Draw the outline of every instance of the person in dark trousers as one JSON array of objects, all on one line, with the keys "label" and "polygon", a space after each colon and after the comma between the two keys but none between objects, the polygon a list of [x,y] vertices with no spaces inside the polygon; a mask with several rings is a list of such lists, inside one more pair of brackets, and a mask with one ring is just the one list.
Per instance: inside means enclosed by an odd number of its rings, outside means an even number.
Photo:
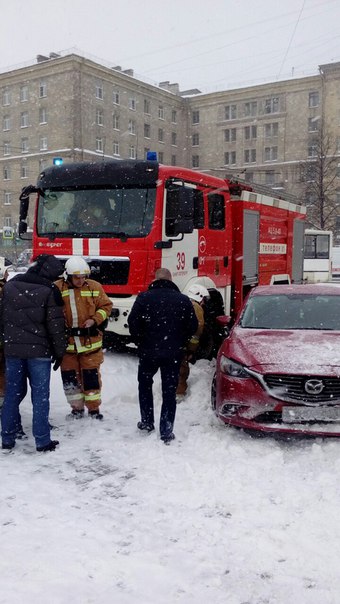
[{"label": "person in dark trousers", "polygon": [[50,438],[49,405],[51,360],[54,364],[53,369],[58,369],[66,349],[67,343],[63,311],[63,302],[60,292],[53,283],[63,271],[63,264],[54,255],[40,254],[25,274],[16,275],[4,285],[0,302],[0,317],[3,336],[6,370],[5,377],[6,385],[4,402],[1,415],[2,431],[2,448],[10,450],[15,446],[19,413],[19,405],[26,391],[28,379],[30,385],[33,411],[33,432],[37,451],[54,451],[59,442]]},{"label": "person in dark trousers", "polygon": [[128,320],[131,335],[134,342],[138,347],[139,360],[138,377],[141,420],[137,425],[138,429],[150,432],[154,430],[154,411],[152,387],[154,374],[160,369],[162,384],[162,404],[160,418],[160,438],[167,444],[176,437],[173,432],[176,410],[176,390],[184,348],[188,340],[197,330],[198,324],[192,304],[189,298],[181,293],[176,285],[172,281],[172,277],[169,269],[161,268],[156,271],[155,280],[150,285],[147,291],[138,295],[129,315]]}]

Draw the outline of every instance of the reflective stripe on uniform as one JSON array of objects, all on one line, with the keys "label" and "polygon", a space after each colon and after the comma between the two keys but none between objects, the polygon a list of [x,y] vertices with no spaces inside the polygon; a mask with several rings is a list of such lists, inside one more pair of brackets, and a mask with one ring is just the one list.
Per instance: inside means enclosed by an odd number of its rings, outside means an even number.
[{"label": "reflective stripe on uniform", "polygon": [[107,314],[105,310],[101,309],[99,309],[95,312],[97,312],[102,316],[104,320],[107,318]]},{"label": "reflective stripe on uniform", "polygon": [[80,296],[83,297],[98,297],[100,294],[99,290],[85,291],[81,290],[80,292]]},{"label": "reflective stripe on uniform", "polygon": [[85,394],[84,398],[85,400],[85,402],[94,401],[100,400],[101,399],[101,395],[99,391],[98,393],[92,394]]},{"label": "reflective stripe on uniform", "polygon": [[78,320],[77,308],[76,306],[75,293],[73,289],[69,290],[70,304],[70,308],[72,316],[72,327],[79,327]]},{"label": "reflective stripe on uniform", "polygon": [[84,398],[84,396],[82,392],[80,392],[76,394],[66,394],[67,398],[68,401],[83,400]]},{"label": "reflective stripe on uniform", "polygon": [[[79,353],[88,352],[98,349],[102,347],[102,340],[99,341],[94,343],[92,343],[87,346],[82,346],[79,341],[79,345],[69,344],[67,347],[66,352],[75,352]],[[75,340],[77,339],[79,340],[79,338],[75,338]]]}]

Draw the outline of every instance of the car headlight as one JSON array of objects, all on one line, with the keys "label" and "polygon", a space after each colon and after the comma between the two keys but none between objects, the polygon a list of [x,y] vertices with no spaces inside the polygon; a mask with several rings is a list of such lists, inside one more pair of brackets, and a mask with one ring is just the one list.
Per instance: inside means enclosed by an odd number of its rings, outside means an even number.
[{"label": "car headlight", "polygon": [[248,378],[250,377],[248,373],[242,365],[234,361],[233,360],[222,355],[220,359],[220,368],[222,372],[233,377],[242,378]]}]

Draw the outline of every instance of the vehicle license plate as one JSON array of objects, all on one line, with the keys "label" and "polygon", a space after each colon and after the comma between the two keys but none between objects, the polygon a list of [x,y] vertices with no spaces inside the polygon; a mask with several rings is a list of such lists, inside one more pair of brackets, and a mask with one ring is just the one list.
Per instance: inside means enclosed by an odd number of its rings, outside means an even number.
[{"label": "vehicle license plate", "polygon": [[283,407],[282,412],[282,421],[286,423],[294,423],[304,421],[323,421],[325,422],[340,421],[340,407],[307,407],[302,406],[298,407]]}]

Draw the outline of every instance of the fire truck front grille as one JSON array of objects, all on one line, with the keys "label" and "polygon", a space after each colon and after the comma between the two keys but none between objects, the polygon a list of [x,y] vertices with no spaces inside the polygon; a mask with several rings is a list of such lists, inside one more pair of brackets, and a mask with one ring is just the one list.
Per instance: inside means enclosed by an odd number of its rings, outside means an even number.
[{"label": "fire truck front grille", "polygon": [[[280,398],[280,391],[283,400],[287,400],[303,402],[308,404],[335,403],[339,401],[340,397],[340,377],[324,377],[300,375],[293,376],[269,374],[263,377],[269,389]],[[321,384],[319,388],[316,388],[314,393],[312,388],[308,388],[307,382],[314,380]]]},{"label": "fire truck front grille", "polygon": [[91,277],[99,282],[103,285],[125,285],[128,283],[130,263],[130,260],[118,260],[114,259],[112,260],[95,259],[87,261],[91,269]]}]

